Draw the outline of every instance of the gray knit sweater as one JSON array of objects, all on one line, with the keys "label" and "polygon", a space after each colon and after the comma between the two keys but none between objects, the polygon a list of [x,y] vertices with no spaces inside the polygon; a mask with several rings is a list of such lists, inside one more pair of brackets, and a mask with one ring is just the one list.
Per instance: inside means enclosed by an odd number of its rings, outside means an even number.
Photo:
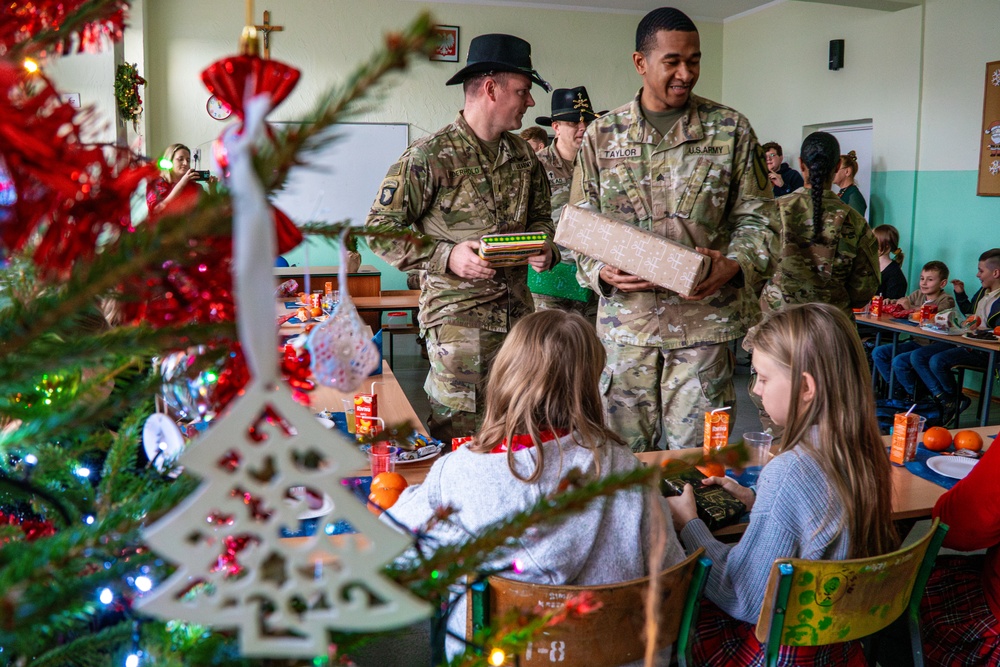
[{"label": "gray knit sweater", "polygon": [[[629,580],[647,575],[649,540],[649,492],[637,489],[592,501],[586,509],[551,525],[533,528],[517,542],[519,546],[495,564],[503,567],[518,559],[524,569],[522,573],[506,572],[504,577],[553,585],[595,585]],[[545,467],[540,480],[529,484],[516,479],[508,469],[507,454],[478,454],[463,447],[436,462],[422,485],[408,487],[388,513],[398,521],[414,530],[429,521],[436,507],[450,505],[457,508],[452,529],[440,528],[431,534],[445,543],[454,543],[480,533],[487,526],[531,506],[555,490],[562,475],[576,467],[591,475],[595,473],[594,458],[589,450],[573,443],[570,435],[545,444]],[[627,447],[606,444],[598,449],[601,474],[624,472],[642,465]],[[663,567],[675,564],[685,557],[673,529],[669,510],[662,498],[658,498],[666,518],[667,544]],[[449,630],[465,635],[466,611],[464,596],[456,605],[449,622]],[[526,477],[534,468],[535,450],[528,448],[514,453],[517,469]],[[448,640],[449,659],[461,648],[460,642]]]},{"label": "gray knit sweater", "polygon": [[690,521],[681,532],[681,539],[689,553],[703,545],[713,564],[704,594],[730,616],[746,622],[756,623],[762,606],[767,580],[774,560],[783,557],[836,560],[847,559],[849,552],[849,537],[837,531],[844,510],[832,504],[832,492],[820,467],[802,444],[774,458],[761,471],[747,531],[736,545],[726,545],[716,540],[701,519]]}]

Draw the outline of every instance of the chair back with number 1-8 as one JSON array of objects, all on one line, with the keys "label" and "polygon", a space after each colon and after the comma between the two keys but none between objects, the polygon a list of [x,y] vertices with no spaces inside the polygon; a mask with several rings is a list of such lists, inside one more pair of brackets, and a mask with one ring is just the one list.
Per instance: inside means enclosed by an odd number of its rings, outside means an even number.
[{"label": "chair back with number 1-8", "polygon": [[[527,583],[493,576],[471,587],[467,621],[468,636],[489,624],[491,618],[500,618],[512,610],[532,611],[538,607],[555,609],[574,596],[587,592],[600,608],[577,617],[571,617],[543,630],[520,657],[518,663],[523,667],[558,664],[572,665],[576,667],[607,667],[642,659],[645,651],[644,628],[645,595],[650,583],[649,577],[613,584],[593,586],[557,586]],[[690,664],[690,643],[702,592],[711,564],[701,548],[680,563],[660,573],[661,595],[659,631],[655,647],[660,650],[676,642],[676,654],[681,667]]]}]

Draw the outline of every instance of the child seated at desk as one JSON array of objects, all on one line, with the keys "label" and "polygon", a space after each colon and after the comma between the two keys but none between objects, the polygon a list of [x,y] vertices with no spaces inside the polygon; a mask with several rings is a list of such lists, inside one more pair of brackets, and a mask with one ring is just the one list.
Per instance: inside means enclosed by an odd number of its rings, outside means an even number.
[{"label": "child seated at desk", "polygon": [[[911,352],[910,362],[916,374],[942,408],[942,417],[946,425],[957,418],[971,403],[968,397],[963,396],[957,401],[953,400],[958,388],[950,370],[957,365],[986,366],[988,359],[987,352],[941,342],[935,342]],[[978,328],[991,330],[1000,324],[1000,248],[994,248],[983,253],[979,258],[977,276],[983,284],[970,301],[965,291],[964,283],[960,280],[952,280],[957,305],[963,314],[979,316],[981,324]]]},{"label": "child seated at desk", "polygon": [[[457,510],[446,521],[436,521],[430,537],[444,544],[460,543],[506,517],[533,507],[540,499],[556,491],[561,479],[574,467],[590,478],[632,470],[642,465],[623,441],[606,427],[599,386],[606,353],[591,324],[578,314],[553,309],[526,315],[511,330],[496,357],[488,377],[484,423],[472,442],[436,461],[422,484],[407,488],[386,515],[413,530],[421,529],[435,518],[438,508],[450,506]],[[638,488],[591,501],[584,510],[523,535],[495,566],[501,568],[516,560],[524,565],[519,572],[504,572],[503,577],[552,585],[597,585],[626,581],[647,575],[651,545],[655,535],[666,541],[660,571],[684,559],[664,498]],[[447,627],[459,637],[465,636],[466,598],[464,594],[453,606]],[[450,659],[465,649],[460,641],[449,637],[445,646]],[[659,652],[657,665],[669,662],[669,650]]]},{"label": "child seated at desk", "polygon": [[[755,389],[772,419],[786,430],[778,455],[761,470],[756,494],[727,477],[710,477],[703,483],[720,485],[746,504],[751,513],[747,530],[736,546],[719,543],[697,516],[692,487],[686,486],[683,495],[667,499],[683,544],[689,552],[703,546],[712,563],[693,647],[694,665],[761,665],[763,648],[753,635],[773,562],[779,557],[834,560],[880,555],[897,548],[898,539],[891,517],[890,466],[877,424],[867,361],[853,324],[843,312],[827,304],[791,305],[770,315],[761,324],[754,340],[753,363],[759,376]],[[780,647],[779,665],[866,665],[859,641],[818,647]]]},{"label": "child seated at desk", "polygon": [[[917,377],[910,361],[911,352],[929,344],[925,339],[905,341],[897,344],[895,358],[892,354],[893,348],[892,343],[882,345],[874,349],[872,356],[875,367],[883,378],[889,383],[891,373],[898,384],[894,398],[912,400],[915,394]],[[932,261],[925,264],[920,275],[919,288],[904,298],[887,303],[897,303],[907,310],[919,309],[925,304],[937,305],[939,312],[954,308],[955,300],[944,291],[949,277],[949,268],[941,261]]]}]

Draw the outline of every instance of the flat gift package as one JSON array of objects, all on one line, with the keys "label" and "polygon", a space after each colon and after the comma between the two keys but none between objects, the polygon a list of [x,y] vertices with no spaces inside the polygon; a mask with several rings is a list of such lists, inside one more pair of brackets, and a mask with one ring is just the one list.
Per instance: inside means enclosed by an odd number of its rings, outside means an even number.
[{"label": "flat gift package", "polygon": [[661,480],[661,493],[666,497],[681,495],[685,484],[690,483],[693,487],[698,517],[703,520],[711,532],[737,523],[746,511],[746,505],[719,486],[703,486],[702,481],[707,477],[693,467],[670,473]]},{"label": "flat gift package", "polygon": [[529,258],[544,252],[547,234],[541,233],[522,232],[515,233],[487,234],[480,239],[479,256],[483,259],[490,261],[494,268],[523,265],[528,263]]},{"label": "flat gift package", "polygon": [[593,211],[566,204],[561,215],[554,240],[556,244],[593,258],[688,297],[708,274],[711,266],[710,258],[686,246]]}]

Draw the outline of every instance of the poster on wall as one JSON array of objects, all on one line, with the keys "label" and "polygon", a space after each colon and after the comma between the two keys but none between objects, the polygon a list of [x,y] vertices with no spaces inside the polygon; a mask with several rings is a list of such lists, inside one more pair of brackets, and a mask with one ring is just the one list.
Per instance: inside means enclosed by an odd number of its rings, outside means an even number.
[{"label": "poster on wall", "polygon": [[985,74],[985,88],[982,126],[979,133],[980,151],[979,172],[977,190],[978,196],[1000,196],[1000,61],[987,63]]}]

